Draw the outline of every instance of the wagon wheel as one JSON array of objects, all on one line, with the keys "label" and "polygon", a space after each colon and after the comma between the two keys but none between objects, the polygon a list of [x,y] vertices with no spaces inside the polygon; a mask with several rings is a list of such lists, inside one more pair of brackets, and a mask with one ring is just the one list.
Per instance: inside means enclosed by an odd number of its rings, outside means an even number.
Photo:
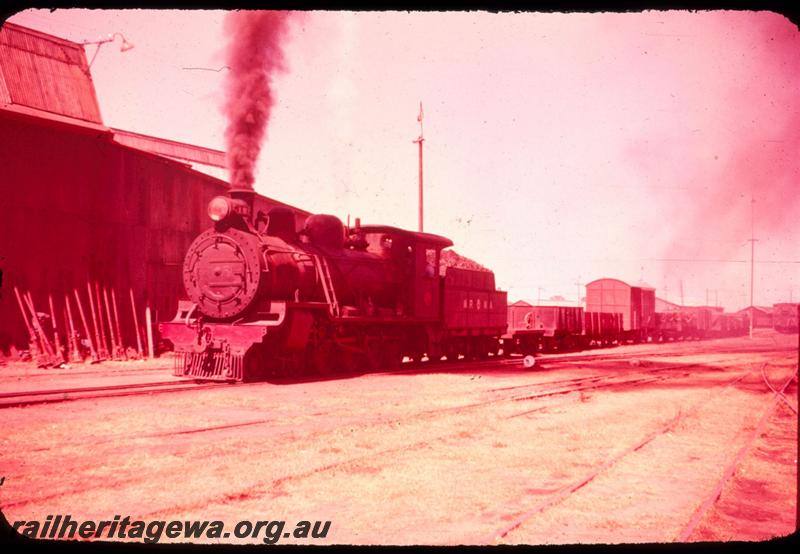
[{"label": "wagon wheel", "polygon": [[487,342],[484,337],[479,337],[473,341],[472,347],[473,353],[475,358],[479,360],[483,360],[487,359],[488,355],[488,346]]},{"label": "wagon wheel", "polygon": [[337,346],[336,351],[337,351],[338,367],[334,367],[334,371],[348,373],[362,370],[365,362],[365,355],[357,352],[349,348],[344,348],[340,346]]},{"label": "wagon wheel", "polygon": [[381,359],[381,368],[393,368],[399,366],[402,361],[402,357],[399,342],[394,339],[383,340],[381,347],[380,355]]},{"label": "wagon wheel", "polygon": [[336,346],[329,340],[324,339],[314,344],[309,346],[309,350],[307,350],[307,367],[310,374],[323,376],[331,373],[336,363]]},{"label": "wagon wheel", "polygon": [[457,349],[453,341],[447,341],[444,346],[444,354],[446,357],[448,362],[455,361],[458,359],[458,354]]},{"label": "wagon wheel", "polygon": [[381,339],[377,337],[367,337],[365,340],[365,363],[364,363],[366,371],[372,371],[383,368],[383,362],[384,362],[382,354],[383,346]]},{"label": "wagon wheel", "polygon": [[440,362],[443,355],[444,350],[441,343],[437,342],[430,345],[429,347],[429,351],[427,354],[429,363],[435,363]]}]

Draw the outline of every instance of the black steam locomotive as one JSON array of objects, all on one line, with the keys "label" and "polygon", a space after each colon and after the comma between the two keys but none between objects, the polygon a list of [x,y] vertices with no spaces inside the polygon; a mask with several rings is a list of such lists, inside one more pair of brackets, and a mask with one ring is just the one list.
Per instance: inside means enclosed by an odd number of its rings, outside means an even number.
[{"label": "black steam locomotive", "polygon": [[385,368],[401,362],[403,358],[456,359],[461,355],[480,358],[498,352],[500,336],[506,331],[506,292],[496,290],[493,272],[440,266],[440,254],[452,241],[440,236],[379,225],[344,226],[336,216],[320,214],[308,217],[302,230],[296,231],[294,214],[286,208],[274,207],[267,214],[253,213],[253,191],[231,191],[230,196],[212,198],[207,210],[215,225],[194,240],[185,258],[182,275],[189,300],[180,302],[175,320],[160,325],[161,337],[171,341],[177,353],[175,374],[205,379],[245,381],[278,376],[297,376],[340,371]]}]

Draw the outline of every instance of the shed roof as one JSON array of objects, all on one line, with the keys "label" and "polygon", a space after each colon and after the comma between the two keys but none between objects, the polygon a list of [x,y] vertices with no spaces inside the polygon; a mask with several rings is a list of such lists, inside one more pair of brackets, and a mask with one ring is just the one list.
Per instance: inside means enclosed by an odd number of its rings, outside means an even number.
[{"label": "shed roof", "polygon": [[226,168],[225,152],[203,147],[129,131],[112,128],[114,141],[131,147],[178,160],[192,162],[219,168]]},{"label": "shed roof", "polygon": [[766,315],[770,315],[773,311],[773,307],[755,306],[749,306],[736,312],[736,313],[739,314],[749,313],[752,309],[752,311],[757,311],[761,312]]},{"label": "shed roof", "polygon": [[11,23],[5,22],[0,30],[0,104],[25,106],[52,113],[98,124],[102,123],[99,106],[83,46],[60,38]]},{"label": "shed roof", "polygon": [[635,283],[637,284],[632,285],[623,281],[619,279],[613,278],[607,278],[606,277],[597,279],[586,284],[587,287],[593,285],[604,282],[617,282],[628,287],[632,287],[639,288],[647,290],[655,290],[655,288],[643,282]]}]

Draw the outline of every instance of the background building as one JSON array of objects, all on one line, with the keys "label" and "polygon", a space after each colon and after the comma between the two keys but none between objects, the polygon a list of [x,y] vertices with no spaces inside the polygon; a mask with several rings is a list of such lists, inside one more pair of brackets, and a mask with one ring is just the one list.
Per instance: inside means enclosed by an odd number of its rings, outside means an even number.
[{"label": "background building", "polygon": [[745,315],[752,318],[754,328],[766,328],[773,327],[773,307],[752,306],[743,309],[736,312],[737,315]]},{"label": "background building", "polygon": [[[12,288],[30,291],[38,311],[47,312],[48,294],[53,296],[58,325],[63,325],[64,297],[77,288],[86,303],[86,282],[97,282],[116,291],[125,344],[135,346],[129,292],[133,289],[142,325],[144,306],[150,306],[158,320],[172,319],[183,291],[182,268],[184,253],[197,234],[210,225],[205,208],[212,196],[225,193],[229,184],[206,173],[219,173],[224,166],[223,152],[106,127],[103,123],[83,46],[6,22],[0,30],[0,261],[0,351],[8,353],[10,345],[25,349],[29,338]],[[255,208],[265,210],[281,203],[259,195]],[[293,207],[299,227],[309,213]]]}]

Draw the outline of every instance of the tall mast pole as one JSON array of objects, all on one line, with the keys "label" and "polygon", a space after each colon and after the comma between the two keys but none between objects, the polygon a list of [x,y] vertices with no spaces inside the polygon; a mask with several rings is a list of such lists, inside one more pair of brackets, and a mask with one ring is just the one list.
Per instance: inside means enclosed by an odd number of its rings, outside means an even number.
[{"label": "tall mast pole", "polygon": [[420,125],[420,134],[417,140],[412,142],[419,144],[419,184],[418,207],[419,212],[418,215],[418,228],[419,232],[423,232],[424,228],[423,223],[423,143],[424,139],[423,134],[423,115],[422,104],[420,100],[420,111],[417,119]]},{"label": "tall mast pole", "polygon": [[751,237],[749,241],[751,244],[750,291],[750,318],[749,338],[753,339],[754,317],[755,313],[754,308],[754,246],[757,239],[754,238],[754,199],[751,192]]}]

